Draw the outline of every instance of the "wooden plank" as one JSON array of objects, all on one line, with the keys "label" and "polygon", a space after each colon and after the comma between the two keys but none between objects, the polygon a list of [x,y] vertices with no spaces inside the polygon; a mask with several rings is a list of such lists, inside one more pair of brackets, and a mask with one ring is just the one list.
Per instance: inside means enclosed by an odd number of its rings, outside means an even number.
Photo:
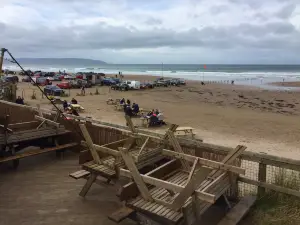
[{"label": "wooden plank", "polygon": [[[263,163],[259,163],[258,178],[258,179],[260,182],[264,182],[264,183],[266,182],[267,170],[267,165]],[[258,196],[263,196],[265,193],[265,189],[264,187],[260,187],[259,185],[258,190]]]},{"label": "wooden plank", "polygon": [[92,140],[85,125],[86,124],[80,124],[79,126],[88,145],[89,149],[91,152],[92,156],[94,160],[97,164],[102,164],[102,162],[95,148]]},{"label": "wooden plank", "polygon": [[238,179],[239,181],[250,184],[254,185],[268,189],[283,193],[290,195],[297,196],[295,197],[300,197],[300,191],[284,187],[279,186],[272,184],[267,183],[254,180],[248,178],[244,176],[240,176]]},{"label": "wooden plank", "polygon": [[136,157],[136,161],[140,160],[139,159],[140,154],[142,153],[145,147],[150,139],[150,137],[147,137],[147,138],[144,143],[140,149],[140,151],[139,151],[137,156]]},{"label": "wooden plank", "polygon": [[73,173],[69,174],[69,176],[75,179],[80,179],[85,177],[91,174],[89,173],[91,172],[84,170],[79,170],[81,171],[77,171]]},{"label": "wooden plank", "polygon": [[98,176],[94,173],[91,173],[88,179],[82,189],[80,193],[79,194],[80,196],[85,197],[87,193],[91,187],[92,185],[95,181],[97,177]]},{"label": "wooden plank", "polygon": [[200,158],[195,156],[190,155],[172,151],[164,149],[162,150],[162,154],[167,156],[174,157],[178,159],[183,159],[190,162],[194,162],[194,160],[198,158],[198,163],[205,166],[212,167],[216,169],[227,170],[240,174],[245,174],[245,169],[239,167],[233,166],[220,162],[209,160],[204,158]]},{"label": "wooden plank", "polygon": [[[180,145],[176,139],[176,137],[175,137],[173,132],[169,130],[165,133],[168,135],[169,140],[175,151],[180,153],[184,153]],[[188,171],[190,170],[190,166],[189,165],[185,160],[181,159],[180,160],[183,168]]]},{"label": "wooden plank", "polygon": [[60,145],[56,147],[47,148],[43,149],[37,149],[29,151],[27,151],[23,153],[17,153],[17,154],[13,156],[3,157],[0,158],[0,162],[5,162],[18,159],[24,158],[30,156],[32,156],[40,154],[49,152],[54,151],[70,148],[74,147],[78,145],[77,143],[70,143],[68,144]]},{"label": "wooden plank", "polygon": [[39,120],[40,121],[44,122],[49,125],[54,126],[58,128],[60,125],[59,123],[53,121],[40,116],[35,115],[35,119]]},{"label": "wooden plank", "polygon": [[[178,160],[172,160],[170,161],[151,171],[150,171],[144,175],[150,176],[156,178],[162,178],[170,174],[174,171],[179,168],[180,164]],[[123,186],[118,190],[118,194],[117,195],[120,199],[121,201],[128,200],[131,198],[136,197],[139,193],[138,189],[135,183],[133,182],[131,182]]]},{"label": "wooden plank", "polygon": [[218,224],[219,225],[237,225],[241,220],[249,211],[250,209],[254,204],[256,200],[256,197],[254,196],[245,196],[232,208]]},{"label": "wooden plank", "polygon": [[134,213],[136,212],[132,209],[125,206],[121,208],[110,215],[107,217],[111,220],[117,223],[121,222],[122,221],[130,216]]},{"label": "wooden plank", "polygon": [[[8,135],[7,140],[7,144],[19,143],[23,141],[27,141],[32,140],[49,137],[63,135],[71,132],[67,130],[65,130],[65,128],[54,129],[50,128],[42,128],[40,130],[36,130],[36,129],[33,130],[29,130],[14,132],[13,133]],[[0,144],[4,144],[4,141],[5,139],[3,134],[0,134]]]},{"label": "wooden plank", "polygon": [[[140,174],[142,181],[152,185],[166,189],[178,193],[180,193],[184,191],[186,187],[163,180],[152,177],[145,175]],[[214,203],[216,199],[214,195],[206,193],[201,191],[197,191],[197,197],[208,202]],[[132,173],[128,170],[124,169],[120,169],[120,175],[130,178],[133,178]],[[202,182],[201,180],[205,173],[203,173],[200,177],[199,173],[196,177],[194,175],[192,179],[194,185],[194,183]],[[202,169],[205,171],[207,170],[211,171],[211,169],[206,168]],[[190,186],[192,186],[191,183]]]},{"label": "wooden plank", "polygon": [[[121,156],[121,153],[119,151],[112,149],[108,147],[102,146],[95,144],[93,144],[94,149],[97,151],[110,155],[117,157]],[[88,146],[87,142],[83,141],[81,142],[82,146],[87,147],[88,147]]]},{"label": "wooden plank", "polygon": [[[178,210],[185,202],[195,191],[196,187],[206,179],[208,175],[211,171],[211,169],[206,167],[202,167],[197,171],[195,172],[193,176],[189,182],[185,187],[183,191],[181,191],[174,201],[170,207],[173,209],[174,209]],[[197,192],[197,197],[199,197],[198,193]],[[214,197],[214,202],[215,200],[215,195]]]},{"label": "wooden plank", "polygon": [[128,150],[129,149],[123,148],[119,148],[120,151],[122,155],[122,157],[128,169],[129,169],[134,180],[143,198],[148,201],[152,201],[153,200],[146,185],[145,184],[142,179],[132,157],[129,155]]}]

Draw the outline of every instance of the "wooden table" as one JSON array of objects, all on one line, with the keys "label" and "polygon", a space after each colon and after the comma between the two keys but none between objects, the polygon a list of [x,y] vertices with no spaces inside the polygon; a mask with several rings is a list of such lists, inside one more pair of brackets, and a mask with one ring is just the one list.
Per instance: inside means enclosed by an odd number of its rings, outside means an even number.
[{"label": "wooden table", "polygon": [[123,111],[124,109],[124,104],[116,104],[115,106],[115,110],[119,111]]},{"label": "wooden table", "polygon": [[143,127],[147,127],[145,128],[149,127],[149,123],[150,117],[146,116],[148,117],[143,117],[139,118],[141,119],[141,126]]},{"label": "wooden table", "polygon": [[186,136],[191,135],[192,138],[194,138],[195,134],[193,132],[194,128],[190,127],[178,127],[176,130],[176,135],[180,136],[182,135]]},{"label": "wooden table", "polygon": [[84,110],[84,109],[81,105],[77,104],[70,104],[70,108],[71,107],[80,112],[83,112]]}]

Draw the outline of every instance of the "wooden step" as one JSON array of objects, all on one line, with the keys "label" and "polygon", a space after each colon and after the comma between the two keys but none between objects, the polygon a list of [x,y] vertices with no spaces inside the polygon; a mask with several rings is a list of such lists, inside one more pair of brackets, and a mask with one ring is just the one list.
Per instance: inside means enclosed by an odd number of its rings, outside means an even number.
[{"label": "wooden step", "polygon": [[218,224],[219,225],[235,225],[239,223],[244,216],[248,213],[250,209],[254,204],[256,200],[256,196],[245,196],[232,208]]},{"label": "wooden step", "polygon": [[48,148],[42,149],[38,149],[30,151],[27,151],[23,153],[17,154],[13,156],[6,157],[0,158],[0,162],[5,162],[18,159],[24,158],[30,156],[32,156],[48,152],[54,151],[61,150],[74,147],[78,145],[78,143],[68,143],[70,144],[66,144],[55,147]]},{"label": "wooden step", "polygon": [[135,212],[133,209],[129,208],[124,206],[124,207],[121,208],[110,215],[107,217],[111,220],[117,223],[118,223],[129,217],[129,216]]},{"label": "wooden step", "polygon": [[89,174],[90,176],[90,172],[85,170],[81,170],[74,172],[68,175],[71,177],[77,180],[78,179],[84,178],[88,176]]}]

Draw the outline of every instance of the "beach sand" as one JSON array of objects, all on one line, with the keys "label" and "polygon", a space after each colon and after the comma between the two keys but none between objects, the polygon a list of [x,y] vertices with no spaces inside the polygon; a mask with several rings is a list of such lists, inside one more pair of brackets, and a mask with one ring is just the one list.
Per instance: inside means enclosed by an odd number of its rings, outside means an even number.
[{"label": "beach sand", "polygon": [[[284,157],[296,158],[300,159],[300,132],[299,134],[300,122],[299,118],[300,112],[300,92],[282,91],[268,91],[253,87],[249,87],[226,84],[210,84],[202,86],[200,82],[191,81],[187,81],[187,85],[179,87],[163,87],[146,90],[131,91],[123,92],[110,90],[110,88],[105,86],[98,88],[100,95],[89,95],[96,92],[96,87],[86,89],[86,96],[75,96],[81,91],[77,89],[70,90],[71,96],[65,99],[70,100],[74,96],[82,106],[86,109],[85,113],[81,114],[109,122],[121,124],[125,124],[124,113],[120,111],[115,111],[114,106],[105,104],[108,98],[116,99],[121,98],[130,99],[132,103],[138,103],[141,108],[148,109],[159,109],[163,111],[167,122],[177,124],[181,126],[190,126],[194,128],[197,136],[203,138],[204,142],[233,147],[239,144],[247,145],[249,151],[268,153]],[[19,95],[23,94],[27,103],[31,105],[41,104],[41,107],[48,108],[52,108],[46,99],[42,99],[40,94],[37,88],[27,83],[21,83],[17,86]],[[126,76],[125,79],[135,79],[147,81],[154,80],[156,77],[146,76]],[[37,94],[37,100],[31,100],[30,97],[34,89]],[[135,118],[134,123],[140,125],[140,118]]]}]

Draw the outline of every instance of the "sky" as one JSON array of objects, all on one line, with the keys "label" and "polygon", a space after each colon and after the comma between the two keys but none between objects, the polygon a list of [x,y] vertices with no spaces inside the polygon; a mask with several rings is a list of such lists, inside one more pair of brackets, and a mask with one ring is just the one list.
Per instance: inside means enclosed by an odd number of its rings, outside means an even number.
[{"label": "sky", "polygon": [[300,0],[0,0],[0,47],[6,47],[16,58],[27,57],[39,58],[44,57],[64,57],[98,59],[110,63],[180,63],[203,64],[207,63],[242,64],[300,64]]}]

